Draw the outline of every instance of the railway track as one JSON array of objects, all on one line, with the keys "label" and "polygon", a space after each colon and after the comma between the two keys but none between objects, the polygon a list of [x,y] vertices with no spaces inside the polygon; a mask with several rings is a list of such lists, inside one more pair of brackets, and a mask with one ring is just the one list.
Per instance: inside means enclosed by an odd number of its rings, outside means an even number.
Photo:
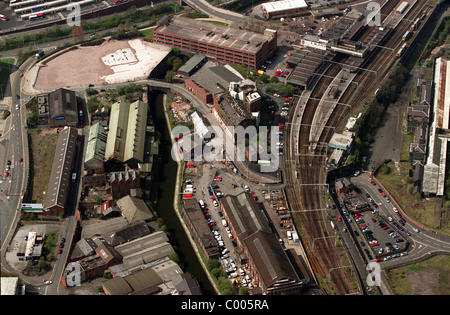
[{"label": "railway track", "polygon": [[[341,69],[339,62],[345,61],[345,56],[337,56],[336,63],[332,64],[318,82],[305,105],[298,136],[298,148],[299,156],[292,153],[296,143],[287,143],[287,156],[293,159],[285,163],[287,185],[285,189],[293,214],[295,224],[303,240],[306,252],[313,270],[318,277],[326,277],[337,294],[353,294],[355,277],[349,273],[342,258],[342,251],[336,248],[335,243],[334,232],[328,222],[324,203],[325,181],[325,171],[324,164],[328,153],[325,145],[318,145],[315,151],[309,151],[309,136],[313,117],[320,99],[328,86]],[[352,84],[341,97],[340,103],[348,104],[352,106],[337,106],[327,122],[328,128],[324,128],[319,139],[318,143],[328,143],[336,127],[346,120],[353,107],[368,99],[381,84],[384,78],[389,74],[396,59],[395,53],[403,43],[401,38],[410,25],[409,21],[420,15],[427,4],[418,1],[405,17],[408,21],[401,21],[388,39],[384,45],[390,49],[378,49],[367,65],[367,69],[377,72],[362,71],[354,78],[358,85]],[[389,12],[395,8],[399,1],[392,0],[383,7],[381,14],[387,17]],[[366,28],[360,37],[365,38],[371,28]],[[298,173],[298,178],[293,175]],[[292,127],[287,131],[291,132]]]}]

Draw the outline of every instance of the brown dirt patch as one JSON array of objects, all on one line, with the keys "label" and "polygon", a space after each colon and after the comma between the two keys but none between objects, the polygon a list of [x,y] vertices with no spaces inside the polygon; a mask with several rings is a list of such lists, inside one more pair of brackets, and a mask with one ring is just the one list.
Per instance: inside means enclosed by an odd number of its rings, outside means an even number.
[{"label": "brown dirt patch", "polygon": [[434,291],[439,280],[439,271],[431,269],[429,270],[421,270],[409,271],[406,275],[409,282],[413,291],[417,294],[422,295],[434,295],[438,293]]},{"label": "brown dirt patch", "polygon": [[31,140],[33,165],[29,165],[33,168],[33,186],[32,201],[39,203],[44,203],[45,197],[45,193],[47,190],[48,183],[50,176],[57,140],[57,136],[56,129],[46,130],[42,128],[40,132],[36,129],[31,132]]}]

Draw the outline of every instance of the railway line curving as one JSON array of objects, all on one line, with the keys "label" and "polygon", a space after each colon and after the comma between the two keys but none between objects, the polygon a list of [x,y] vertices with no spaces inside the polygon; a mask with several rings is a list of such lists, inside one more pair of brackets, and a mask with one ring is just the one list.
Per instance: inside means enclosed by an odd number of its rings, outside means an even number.
[{"label": "railway line curving", "polygon": [[[331,128],[319,128],[320,134],[314,150],[311,150],[310,135],[314,116],[318,105],[328,86],[338,74],[341,68],[340,63],[345,61],[346,57],[341,55],[336,56],[331,64],[309,94],[309,99],[305,102],[298,128],[293,127],[297,124],[292,122],[287,132],[299,132],[296,137],[287,137],[287,139],[297,139],[295,143],[287,144],[285,171],[287,184],[285,188],[286,195],[292,208],[294,221],[298,231],[302,238],[306,252],[312,268],[318,277],[327,278],[336,294],[353,294],[356,280],[347,262],[342,259],[342,251],[335,245],[336,240],[331,226],[328,221],[324,198],[326,187],[324,163],[327,155],[326,145],[336,128],[345,120],[352,109],[370,97],[398,62],[395,53],[403,43],[402,38],[404,33],[410,26],[410,21],[420,16],[427,4],[416,0],[403,19],[396,23],[396,27],[384,44],[388,49],[376,48],[366,64],[367,69],[372,71],[360,71],[353,79],[359,84],[350,84],[341,96],[339,103],[351,106],[341,106],[337,104],[329,117],[326,126]],[[390,0],[383,5],[381,13],[384,23],[390,17],[389,13],[393,11],[400,1]],[[364,39],[370,31],[368,26],[361,35]],[[319,209],[319,211],[308,211],[308,209]]]}]

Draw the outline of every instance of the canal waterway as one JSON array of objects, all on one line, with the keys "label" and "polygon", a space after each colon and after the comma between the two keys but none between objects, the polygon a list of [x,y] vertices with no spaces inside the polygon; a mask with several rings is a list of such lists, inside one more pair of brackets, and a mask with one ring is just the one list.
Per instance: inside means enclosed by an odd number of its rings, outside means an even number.
[{"label": "canal waterway", "polygon": [[155,175],[151,190],[151,199],[157,201],[154,207],[159,216],[163,218],[169,234],[169,238],[172,245],[179,256],[184,272],[189,273],[195,277],[200,284],[203,294],[209,295],[216,294],[190,243],[189,238],[180,222],[173,206],[178,164],[171,158],[171,150],[172,144],[170,136],[170,132],[167,126],[164,113],[164,93],[150,92],[149,97],[150,110],[154,121],[155,129],[159,136],[160,142],[159,148],[160,158],[156,165]]}]

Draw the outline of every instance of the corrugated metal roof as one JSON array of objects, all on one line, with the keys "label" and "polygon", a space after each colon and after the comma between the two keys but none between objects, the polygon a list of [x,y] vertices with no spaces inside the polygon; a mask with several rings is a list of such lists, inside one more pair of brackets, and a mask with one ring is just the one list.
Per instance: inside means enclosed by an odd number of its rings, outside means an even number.
[{"label": "corrugated metal roof", "polygon": [[76,146],[76,142],[78,134],[77,130],[75,128],[67,127],[59,132],[58,138],[53,161],[52,167],[44,204],[44,210],[56,205],[64,208],[66,203],[70,182],[73,161],[75,156]]},{"label": "corrugated metal roof", "polygon": [[183,72],[188,74],[190,75],[193,70],[200,64],[205,60],[206,56],[201,54],[196,54],[190,58],[185,64],[178,69],[179,72]]}]

